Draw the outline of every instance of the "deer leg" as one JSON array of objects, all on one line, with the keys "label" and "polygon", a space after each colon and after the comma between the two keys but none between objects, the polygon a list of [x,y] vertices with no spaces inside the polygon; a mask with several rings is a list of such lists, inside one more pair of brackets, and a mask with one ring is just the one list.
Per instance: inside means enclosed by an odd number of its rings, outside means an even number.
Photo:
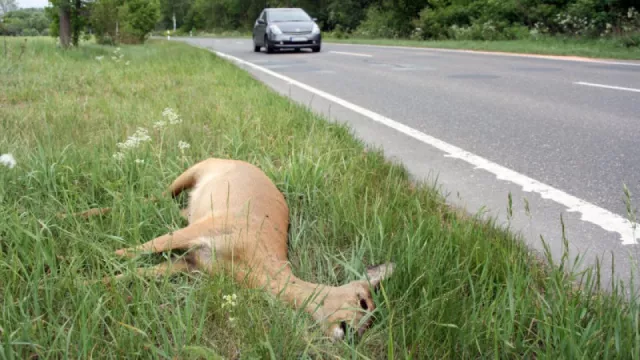
[{"label": "deer leg", "polygon": [[162,235],[140,245],[133,247],[118,249],[115,253],[120,256],[133,257],[135,252],[150,252],[155,253],[170,250],[187,250],[194,246],[199,245],[197,239],[203,237],[214,237],[226,234],[231,234],[231,229],[221,224],[212,225],[216,220],[211,218],[207,218],[192,224],[173,232]]},{"label": "deer leg", "polygon": [[201,235],[205,234],[206,230],[195,224],[160,236],[140,245],[132,247],[119,249],[115,251],[116,255],[128,257],[133,257],[135,252],[151,252],[156,253],[175,249],[184,250],[190,248],[192,240],[193,240]]}]

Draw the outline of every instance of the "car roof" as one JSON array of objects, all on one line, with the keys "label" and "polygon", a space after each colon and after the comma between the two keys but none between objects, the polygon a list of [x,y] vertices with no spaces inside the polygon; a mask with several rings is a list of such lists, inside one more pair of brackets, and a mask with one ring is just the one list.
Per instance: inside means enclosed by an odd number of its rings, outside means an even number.
[{"label": "car roof", "polygon": [[265,11],[305,11],[301,8],[266,8]]}]

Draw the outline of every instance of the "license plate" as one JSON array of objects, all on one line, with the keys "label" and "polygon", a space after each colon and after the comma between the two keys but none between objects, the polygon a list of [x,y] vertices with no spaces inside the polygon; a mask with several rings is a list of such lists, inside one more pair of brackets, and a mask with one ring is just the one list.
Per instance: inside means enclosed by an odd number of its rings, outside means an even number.
[{"label": "license plate", "polygon": [[303,37],[291,37],[290,41],[295,42],[306,42],[307,40],[307,38]]}]

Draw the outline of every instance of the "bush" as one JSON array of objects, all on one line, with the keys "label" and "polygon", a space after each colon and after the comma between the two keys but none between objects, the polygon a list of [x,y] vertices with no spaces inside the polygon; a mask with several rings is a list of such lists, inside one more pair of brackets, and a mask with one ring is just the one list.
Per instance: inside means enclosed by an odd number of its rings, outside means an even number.
[{"label": "bush", "polygon": [[608,11],[601,0],[577,0],[576,2],[569,5],[564,16],[563,30],[570,35],[580,35],[590,37],[597,37],[606,30],[606,24],[613,22],[614,13]]},{"label": "bush", "polygon": [[509,26],[502,23],[497,24],[490,21],[483,23],[474,22],[471,26],[459,27],[456,25],[452,25],[448,30],[448,38],[458,40],[472,40],[487,41],[523,39],[529,37],[529,31],[526,27],[518,25]]},{"label": "bush", "polygon": [[397,38],[400,36],[400,32],[394,27],[395,20],[393,14],[389,11],[382,11],[381,9],[372,6],[367,10],[367,14],[365,19],[354,32],[361,37],[384,38]]},{"label": "bush", "polygon": [[137,0],[128,0],[123,8],[123,20],[124,20],[122,28],[123,32],[123,42],[125,38],[127,42],[144,42],[147,36],[154,28],[160,17],[159,7],[157,1]]},{"label": "bush", "polygon": [[459,36],[466,36],[466,28],[471,25],[471,18],[478,16],[471,7],[456,5],[445,6],[447,7],[435,8],[426,8],[421,11],[418,18],[414,23],[416,27],[421,29],[422,37],[426,39],[438,39],[451,38],[453,33],[457,32]]},{"label": "bush", "polygon": [[160,16],[159,7],[156,1],[134,0],[129,0],[123,6],[118,6],[119,1],[115,0],[101,0],[95,2],[91,16],[91,23],[98,43],[108,45],[116,45],[120,43],[140,43],[145,41],[149,33],[152,32]]},{"label": "bush", "polygon": [[336,25],[334,29],[331,33],[331,35],[337,39],[349,38],[348,37],[348,36],[343,29],[343,27],[339,24],[337,25]]},{"label": "bush", "polygon": [[640,47],[640,32],[632,34],[626,34],[620,37],[618,41],[620,45],[627,48]]},{"label": "bush", "polygon": [[22,36],[39,36],[40,34],[37,29],[31,28],[26,29],[22,30]]}]

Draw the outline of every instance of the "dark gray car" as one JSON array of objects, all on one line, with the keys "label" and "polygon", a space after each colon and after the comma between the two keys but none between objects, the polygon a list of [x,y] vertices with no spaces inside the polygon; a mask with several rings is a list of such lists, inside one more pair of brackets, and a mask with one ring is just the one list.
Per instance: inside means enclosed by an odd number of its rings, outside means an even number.
[{"label": "dark gray car", "polygon": [[310,17],[303,9],[297,8],[265,8],[256,21],[253,30],[253,43],[255,52],[259,52],[263,46],[268,54],[277,49],[290,48],[298,50],[304,48],[311,48],[313,52],[319,52],[321,49],[321,43],[322,39],[321,32],[317,24],[315,23],[316,19]]}]

